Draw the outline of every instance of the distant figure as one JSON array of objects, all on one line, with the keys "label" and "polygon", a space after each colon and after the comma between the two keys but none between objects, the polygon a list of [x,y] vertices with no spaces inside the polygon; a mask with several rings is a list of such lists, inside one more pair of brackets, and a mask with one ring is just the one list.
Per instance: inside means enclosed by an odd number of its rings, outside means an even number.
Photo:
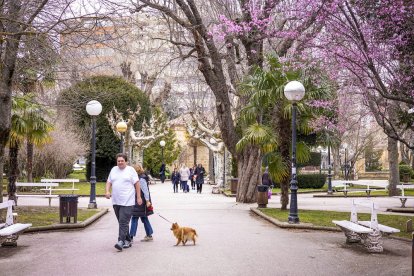
[{"label": "distant figure", "polygon": [[180,182],[180,173],[178,171],[176,167],[175,166],[174,170],[171,175],[171,179],[173,186],[174,193],[178,192],[178,185]]},{"label": "distant figure", "polygon": [[262,185],[265,185],[269,187],[273,185],[273,183],[270,176],[268,169],[268,167],[266,167],[265,171],[262,176]]},{"label": "distant figure", "polygon": [[195,172],[196,183],[197,189],[197,193],[201,193],[202,191],[202,185],[204,184],[204,180],[205,170],[201,163],[196,167]]},{"label": "distant figure", "polygon": [[195,175],[196,165],[194,165],[193,168],[190,168],[190,174],[191,186],[192,190],[195,190],[196,185],[195,184]]},{"label": "distant figure", "polygon": [[270,176],[268,169],[268,167],[266,167],[265,171],[262,176],[262,185],[265,185],[269,187],[268,190],[268,199],[271,199],[272,194],[273,182]]},{"label": "distant figure", "polygon": [[165,183],[164,182],[166,178],[165,174],[166,170],[166,167],[164,163],[162,163],[159,173],[160,177],[161,183]]},{"label": "distant figure", "polygon": [[180,182],[183,188],[184,193],[185,193],[189,192],[188,179],[189,181],[190,175],[190,171],[188,167],[184,164],[182,164],[182,165],[179,172],[180,174]]}]

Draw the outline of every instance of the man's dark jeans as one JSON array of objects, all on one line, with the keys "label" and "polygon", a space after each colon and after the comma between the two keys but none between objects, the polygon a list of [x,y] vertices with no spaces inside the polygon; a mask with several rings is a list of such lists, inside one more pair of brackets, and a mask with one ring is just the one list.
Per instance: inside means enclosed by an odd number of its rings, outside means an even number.
[{"label": "man's dark jeans", "polygon": [[114,210],[119,224],[119,232],[118,241],[121,241],[125,243],[125,240],[130,241],[131,239],[129,235],[129,223],[131,219],[131,215],[133,207],[134,206],[129,206],[113,205]]}]

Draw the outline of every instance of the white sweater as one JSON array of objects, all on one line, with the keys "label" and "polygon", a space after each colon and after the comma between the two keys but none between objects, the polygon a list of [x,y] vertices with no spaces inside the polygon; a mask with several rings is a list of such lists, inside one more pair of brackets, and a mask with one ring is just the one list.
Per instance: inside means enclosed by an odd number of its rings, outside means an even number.
[{"label": "white sweater", "polygon": [[180,176],[180,180],[183,181],[188,181],[190,176],[190,171],[188,167],[184,167],[179,170]]}]

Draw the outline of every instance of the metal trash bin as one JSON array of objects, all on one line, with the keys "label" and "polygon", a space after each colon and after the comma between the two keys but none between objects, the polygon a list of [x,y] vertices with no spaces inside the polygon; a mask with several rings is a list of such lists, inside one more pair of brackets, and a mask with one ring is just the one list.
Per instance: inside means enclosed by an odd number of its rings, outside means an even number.
[{"label": "metal trash bin", "polygon": [[71,217],[75,218],[74,219],[74,223],[77,223],[77,215],[78,195],[59,195],[59,199],[60,219],[60,223],[63,223],[63,218],[66,217],[66,223],[70,223],[71,221]]},{"label": "metal trash bin", "polygon": [[231,182],[230,189],[232,194],[236,194],[237,193],[238,179],[239,178],[234,178],[230,179],[230,184]]},{"label": "metal trash bin", "polygon": [[258,195],[257,199],[258,207],[261,208],[266,208],[268,203],[268,192],[269,186],[265,185],[258,185],[257,188]]}]

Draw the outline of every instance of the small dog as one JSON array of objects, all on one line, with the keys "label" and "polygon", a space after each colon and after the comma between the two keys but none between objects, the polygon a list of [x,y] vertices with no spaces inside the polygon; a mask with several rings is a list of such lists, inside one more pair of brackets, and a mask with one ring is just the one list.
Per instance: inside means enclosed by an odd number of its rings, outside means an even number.
[{"label": "small dog", "polygon": [[184,246],[188,240],[192,240],[194,245],[196,244],[196,238],[197,234],[195,230],[195,229],[188,227],[180,227],[177,223],[173,223],[171,229],[169,230],[172,230],[174,235],[177,239],[177,243],[176,245],[177,247],[181,241]]}]

